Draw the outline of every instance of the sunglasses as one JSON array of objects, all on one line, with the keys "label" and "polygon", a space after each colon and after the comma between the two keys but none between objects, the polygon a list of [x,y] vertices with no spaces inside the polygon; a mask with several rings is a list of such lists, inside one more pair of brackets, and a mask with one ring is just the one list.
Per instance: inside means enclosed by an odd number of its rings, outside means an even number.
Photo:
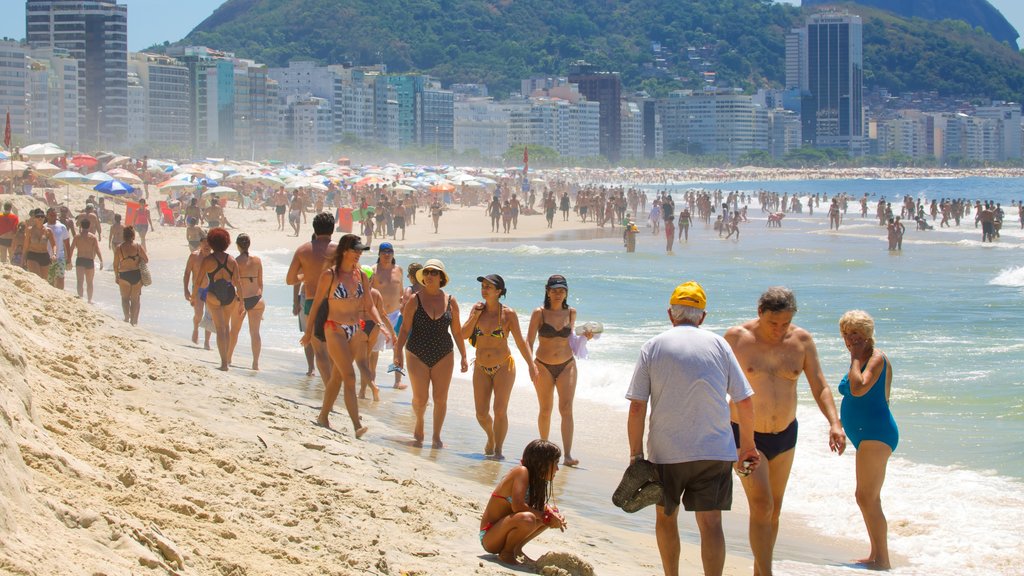
[{"label": "sunglasses", "polygon": [[422,275],[427,276],[439,276],[441,275],[441,271],[436,269],[426,269],[422,270]]}]

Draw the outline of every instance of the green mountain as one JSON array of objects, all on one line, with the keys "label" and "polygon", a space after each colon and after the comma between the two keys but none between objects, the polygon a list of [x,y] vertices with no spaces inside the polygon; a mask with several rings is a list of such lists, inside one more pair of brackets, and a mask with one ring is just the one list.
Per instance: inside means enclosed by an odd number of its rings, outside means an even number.
[{"label": "green mountain", "polygon": [[[751,89],[781,85],[784,78],[785,33],[804,22],[801,9],[769,0],[393,0],[228,0],[179,43],[211,46],[275,66],[285,66],[291,59],[312,59],[322,63],[387,64],[391,72],[423,71],[445,82],[484,82],[498,95],[519,89],[519,79],[534,75],[565,74],[573,61],[583,59],[603,70],[619,71],[628,90],[643,88],[656,95],[677,88],[697,88],[712,77],[718,85]],[[865,66],[868,83],[895,90],[938,89],[945,93],[1024,100],[1024,56],[963,22],[907,19],[861,6],[850,6],[849,10],[865,17]]]},{"label": "green mountain", "polygon": [[[921,18],[931,20],[962,20],[973,26],[981,27],[998,40],[1016,46],[1019,34],[1000,12],[986,0],[856,0],[857,4],[886,10],[907,18]],[[834,0],[801,0],[804,8],[834,4]]]}]

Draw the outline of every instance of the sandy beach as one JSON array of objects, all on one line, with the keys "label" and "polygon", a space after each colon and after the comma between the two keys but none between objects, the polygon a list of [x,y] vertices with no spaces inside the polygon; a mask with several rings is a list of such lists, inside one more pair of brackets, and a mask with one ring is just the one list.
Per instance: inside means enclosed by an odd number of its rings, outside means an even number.
[{"label": "sandy beach", "polygon": [[[217,372],[217,352],[202,350],[186,340],[191,312],[180,296],[180,276],[188,252],[184,228],[156,227],[146,238],[156,284],[143,292],[141,328],[133,328],[111,316],[120,306],[110,270],[97,273],[96,307],[75,298],[73,274],[62,293],[20,269],[0,264],[0,457],[7,473],[0,483],[0,574],[64,574],[516,574],[481,549],[477,536],[480,514],[492,487],[511,464],[483,460],[475,449],[416,450],[409,445],[409,392],[384,389],[382,402],[361,404],[371,432],[359,441],[345,425],[336,433],[313,425],[323,389],[318,379],[302,379],[300,365],[274,365],[286,356],[266,351],[259,374],[248,370],[249,350],[245,330],[231,372]],[[577,400],[577,454],[585,461],[580,469],[560,471],[554,491],[571,524],[567,533],[544,534],[525,549],[534,558],[548,551],[574,555],[592,564],[595,574],[661,574],[651,509],[626,517],[609,503],[627,454],[624,413]],[[521,216],[512,234],[493,234],[483,207],[453,207],[442,216],[438,235],[422,210],[405,237],[394,242],[399,260],[449,243],[496,244],[621,237],[621,227],[613,230],[557,216],[552,230],[541,216]],[[273,210],[238,210],[231,201],[226,214],[236,229],[253,237],[252,251],[290,251],[308,239],[309,222],[298,238],[278,230]],[[746,503],[737,482],[733,512],[725,515],[728,550],[726,574],[750,574],[752,564],[746,542]],[[461,445],[480,443],[466,376],[456,373],[446,434]],[[782,540],[799,542],[843,571],[862,543],[817,537],[787,524],[784,516]],[[535,434],[536,397],[516,387],[509,445],[521,446]],[[691,516],[681,516],[683,574],[701,572],[696,533]],[[180,324],[156,331],[146,322],[147,309],[180,309]],[[89,189],[60,189],[75,212],[83,206]],[[43,203],[27,197],[0,196],[0,202],[13,199],[20,215]],[[606,509],[578,503],[582,492],[606,495]],[[845,228],[843,234],[884,236],[875,225]],[[802,558],[800,546],[780,549],[777,558]],[[1022,235],[1009,229],[1005,243],[1020,244]],[[347,422],[339,401],[334,422]],[[755,208],[750,226],[764,226]],[[266,283],[283,284],[283,277],[267,276]],[[372,264],[376,251],[370,251],[361,263]],[[648,248],[661,240],[645,236]]]},{"label": "sandy beach", "polygon": [[[288,398],[251,371],[217,372],[214,352],[201,350],[184,340],[131,327],[74,297],[73,276],[62,293],[22,270],[0,265],[0,370],[2,374],[0,444],[6,474],[0,485],[0,572],[15,574],[510,574],[479,546],[476,535],[483,502],[496,480],[501,464],[468,460],[463,466],[486,469],[479,474],[439,464],[430,450],[413,452],[400,441],[409,431],[391,429],[370,410],[371,436],[390,439],[385,444],[355,440],[350,431],[333,432],[313,426],[318,400]],[[565,534],[544,535],[526,549],[534,557],[549,551],[572,554],[591,563],[598,574],[660,574],[652,525],[648,535],[612,527],[562,506],[572,524]],[[489,225],[480,207],[446,212],[439,235],[430,234],[424,214],[396,249],[414,243],[485,236]],[[227,208],[231,222],[254,237],[254,247],[294,248],[303,240],[277,232],[273,211],[244,211]],[[147,238],[155,275],[167,267],[176,278],[188,252],[183,228],[155,228]],[[541,237],[547,232],[542,216],[521,218],[514,238]],[[116,294],[109,271],[97,275],[97,303]],[[690,543],[682,555],[685,572],[699,570],[699,550]],[[749,572],[747,558],[731,556],[728,574]],[[20,214],[41,203],[25,197],[14,197]],[[71,190],[71,207],[83,205],[87,190]],[[558,222],[558,232],[593,226]],[[163,304],[144,295],[143,310]],[[581,452],[598,452],[600,447],[583,445]],[[315,397],[321,385],[315,380],[310,391]],[[182,328],[190,318],[182,307]]]}]

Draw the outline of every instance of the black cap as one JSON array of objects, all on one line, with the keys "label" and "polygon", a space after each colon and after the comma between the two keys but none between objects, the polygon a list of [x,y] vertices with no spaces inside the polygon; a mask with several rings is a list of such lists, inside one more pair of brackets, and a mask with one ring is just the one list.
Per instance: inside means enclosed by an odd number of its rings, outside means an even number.
[{"label": "black cap", "polygon": [[546,285],[546,288],[564,288],[568,289],[568,285],[566,280],[564,276],[560,275],[553,275],[548,278]]},{"label": "black cap", "polygon": [[483,282],[485,281],[495,286],[500,292],[500,296],[504,296],[507,291],[505,287],[505,283],[503,279],[500,275],[496,274],[489,274],[489,275],[477,277],[477,282]]}]

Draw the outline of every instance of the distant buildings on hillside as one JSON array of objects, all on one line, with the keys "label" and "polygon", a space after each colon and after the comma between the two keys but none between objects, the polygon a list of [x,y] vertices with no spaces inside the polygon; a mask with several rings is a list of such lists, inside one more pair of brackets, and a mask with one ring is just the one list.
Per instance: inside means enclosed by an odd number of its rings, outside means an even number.
[{"label": "distant buildings on hillside", "polygon": [[111,0],[27,0],[26,9],[27,42],[0,41],[0,112],[9,111],[16,143],[51,141],[70,149],[131,149],[134,153],[183,157],[221,156],[316,161],[355,146],[430,152],[441,162],[455,153],[487,159],[500,158],[511,148],[523,145],[549,148],[565,159],[605,159],[614,163],[658,158],[666,154],[714,155],[734,163],[765,155],[778,159],[801,147],[838,148],[852,155],[891,154],[917,159],[999,161],[1022,158],[1021,106],[1000,102],[978,107],[928,94],[894,97],[881,91],[864,95],[860,17],[831,12],[814,15],[787,36],[785,88],[746,95],[715,86],[714,71],[696,48],[687,56],[708,80],[702,90],[676,91],[663,98],[624,94],[619,75],[576,61],[567,76],[522,78],[520,94],[495,101],[482,84],[453,84],[446,89],[427,75],[390,73],[382,66],[321,65],[300,60],[279,69],[202,46],[173,46],[165,54],[127,53],[127,8]]}]

